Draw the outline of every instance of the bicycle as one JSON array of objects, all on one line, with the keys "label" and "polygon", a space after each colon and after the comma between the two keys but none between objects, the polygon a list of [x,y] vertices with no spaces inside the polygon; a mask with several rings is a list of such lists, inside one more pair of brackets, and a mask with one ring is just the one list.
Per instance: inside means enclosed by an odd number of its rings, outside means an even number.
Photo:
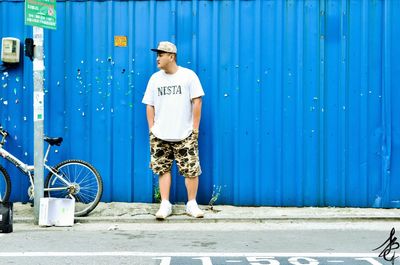
[{"label": "bicycle", "polygon": [[[103,184],[101,176],[95,168],[89,163],[82,160],[73,159],[63,161],[55,166],[49,166],[47,163],[51,147],[55,145],[59,147],[64,139],[61,137],[54,138],[48,137],[44,137],[44,141],[49,143],[43,160],[44,168],[49,171],[44,183],[44,197],[67,198],[75,198],[75,217],[88,215],[98,204],[101,198],[103,190]],[[20,170],[24,175],[28,176],[30,183],[28,190],[29,199],[33,201],[34,195],[34,166],[23,162],[2,147],[6,142],[6,138],[10,134],[0,126],[0,133],[2,138],[0,142],[0,155]],[[11,191],[11,180],[9,175],[4,167],[0,164],[0,202],[8,202]]]}]

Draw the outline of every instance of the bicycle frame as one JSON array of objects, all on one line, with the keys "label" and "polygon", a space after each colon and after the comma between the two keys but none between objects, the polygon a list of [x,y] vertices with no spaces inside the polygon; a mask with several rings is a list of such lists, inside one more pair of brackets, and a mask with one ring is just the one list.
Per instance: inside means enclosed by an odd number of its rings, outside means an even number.
[{"label": "bicycle frame", "polygon": [[[9,152],[3,148],[3,146],[5,142],[5,137],[8,135],[2,133],[2,139],[0,143],[0,156],[1,156],[5,159],[11,163],[21,171],[21,172],[29,177],[29,180],[32,187],[34,186],[33,175],[34,170],[34,166],[33,165],[29,165],[23,162]],[[64,190],[72,186],[71,183],[68,182],[52,168],[46,164],[48,160],[47,160],[51,147],[51,145],[49,144],[46,151],[43,161],[44,161],[44,166],[47,170],[51,172],[60,180],[67,185],[67,187],[53,188],[44,188],[44,191],[49,191]]]},{"label": "bicycle frame", "polygon": [[5,159],[11,163],[20,170],[24,174],[29,176],[31,183],[33,183],[33,176],[32,172],[34,171],[34,166],[33,166],[26,164],[13,155],[3,148],[3,144],[0,144],[0,155]]}]

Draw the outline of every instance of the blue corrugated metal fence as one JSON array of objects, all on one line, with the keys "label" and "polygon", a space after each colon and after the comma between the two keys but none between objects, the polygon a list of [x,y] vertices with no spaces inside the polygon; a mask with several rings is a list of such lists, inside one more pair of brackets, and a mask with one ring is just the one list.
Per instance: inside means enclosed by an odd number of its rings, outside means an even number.
[{"label": "blue corrugated metal fence", "polygon": [[[103,201],[152,201],[155,179],[149,170],[148,133],[144,106],[141,101],[149,77],[155,70],[155,55],[149,50],[162,40],[177,42],[179,64],[197,71],[205,91],[200,138],[200,151],[203,173],[199,190],[199,202],[208,203],[214,192],[221,193],[217,202],[238,205],[399,207],[400,198],[400,91],[399,87],[400,75],[400,1],[356,0],[286,0],[227,0],[219,1],[57,1],[57,31],[45,30],[45,96],[45,134],[64,136],[65,142],[52,156],[53,162],[72,157],[88,160],[98,168],[104,179]],[[33,163],[32,63],[25,57],[19,67],[2,73],[0,82],[0,122],[13,134],[6,147],[29,162]],[[32,27],[24,25],[24,1],[0,1],[0,37],[16,37],[22,40],[32,36]],[[26,200],[27,181],[14,169],[7,167],[13,177],[13,200]],[[173,201],[186,201],[186,194],[183,179],[174,170]],[[114,36],[127,36],[127,47],[114,47]]]}]

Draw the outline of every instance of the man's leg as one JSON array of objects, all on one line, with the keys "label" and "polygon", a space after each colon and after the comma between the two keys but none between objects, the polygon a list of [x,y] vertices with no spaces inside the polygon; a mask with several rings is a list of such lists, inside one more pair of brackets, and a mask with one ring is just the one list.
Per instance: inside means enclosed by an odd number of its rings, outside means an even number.
[{"label": "man's leg", "polygon": [[198,186],[199,182],[199,178],[198,177],[194,177],[192,178],[186,177],[185,180],[186,190],[187,188],[188,201],[195,200],[197,195]]},{"label": "man's leg", "polygon": [[[151,167],[154,173],[159,175],[159,187],[161,198],[161,202],[160,207],[156,214],[156,218],[162,220],[166,218],[172,214],[172,206],[169,200],[169,196],[171,183],[171,179],[170,168],[173,160],[169,157],[171,153],[169,145],[165,142],[157,138],[152,134],[150,135],[151,155]],[[164,172],[166,173],[159,173]]]},{"label": "man's leg", "polygon": [[169,201],[169,197],[171,182],[171,175],[169,171],[159,176],[159,186],[161,198],[161,202],[160,207],[155,216],[156,216],[157,219],[163,220],[172,214],[172,206],[170,202]]},{"label": "man's leg", "polygon": [[176,160],[180,173],[185,177],[185,183],[187,191],[188,201],[186,205],[186,212],[191,216],[198,218],[203,217],[204,213],[199,208],[196,199],[199,183],[199,175],[201,174],[201,170],[198,152],[197,135],[193,134],[187,138],[183,141],[175,146],[174,147],[174,156]]},{"label": "man's leg", "polygon": [[159,186],[161,198],[162,200],[166,200],[169,201],[169,197],[171,184],[171,174],[169,171],[159,176]]},{"label": "man's leg", "polygon": [[187,190],[188,198],[188,202],[186,206],[186,213],[190,215],[197,218],[200,218],[204,216],[204,212],[198,207],[196,200],[197,190],[198,190],[199,178],[197,177],[192,177],[194,178],[185,177],[185,182]]}]

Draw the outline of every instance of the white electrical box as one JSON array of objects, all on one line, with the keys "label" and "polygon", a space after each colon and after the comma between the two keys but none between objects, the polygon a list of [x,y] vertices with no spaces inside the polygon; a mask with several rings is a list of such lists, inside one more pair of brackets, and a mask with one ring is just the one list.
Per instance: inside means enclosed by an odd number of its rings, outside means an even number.
[{"label": "white electrical box", "polygon": [[20,40],[16,38],[6,37],[2,38],[1,55],[1,61],[5,62],[6,63],[19,63],[20,59]]}]

